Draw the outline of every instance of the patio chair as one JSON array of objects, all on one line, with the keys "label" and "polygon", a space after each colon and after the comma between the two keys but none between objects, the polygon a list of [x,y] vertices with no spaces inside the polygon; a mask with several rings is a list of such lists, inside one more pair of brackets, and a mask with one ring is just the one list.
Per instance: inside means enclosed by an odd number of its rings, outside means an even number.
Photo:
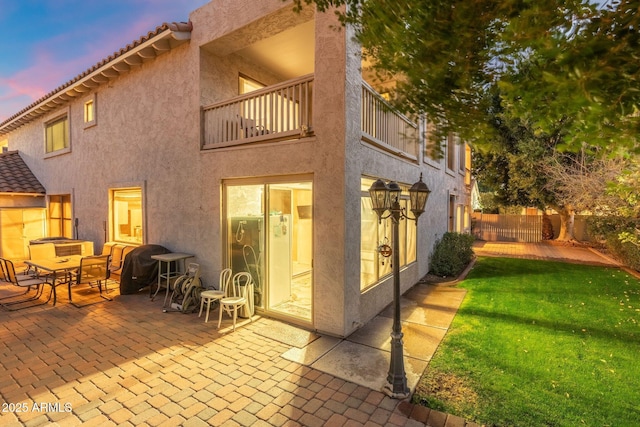
[{"label": "patio chair", "polygon": [[72,299],[72,286],[76,286],[84,284],[94,287],[97,285],[100,297],[105,300],[111,301],[112,299],[107,296],[103,295],[102,285],[107,281],[110,275],[109,265],[110,259],[110,255],[100,255],[94,256],[82,257],[79,269],[75,272],[71,272],[71,278],[68,283],[68,294],[70,303],[79,308],[84,306],[93,304],[101,301],[96,301],[82,305],[74,303]]},{"label": "patio chair", "polygon": [[[12,311],[35,306],[47,304],[54,294],[54,306],[55,304],[55,292],[54,285],[43,278],[35,277],[25,274],[17,274],[15,268],[14,263],[10,260],[4,259],[0,259],[0,266],[2,270],[2,275],[6,282],[25,290],[22,293],[1,298],[0,305]],[[48,298],[44,301],[40,299],[46,284],[50,285],[52,288]],[[31,304],[23,305],[26,303],[33,303]]]},{"label": "patio chair", "polygon": [[[111,250],[111,260],[109,266],[111,281],[115,280],[119,282],[126,257],[128,254],[136,248],[135,246],[125,245],[114,245]],[[109,292],[107,285],[108,281],[105,284],[105,291]]]},{"label": "patio chair", "polygon": [[[233,275],[231,286],[231,295],[224,297],[220,300],[220,306],[218,328],[219,330],[222,320],[222,316],[223,312],[227,312],[227,314],[233,318],[233,330],[234,332],[239,309],[248,304],[247,296],[253,282],[251,274],[247,272],[240,272]],[[248,315],[251,322],[252,322],[251,314]]]},{"label": "patio chair", "polygon": [[232,271],[230,268],[226,268],[221,271],[219,281],[219,289],[205,290],[200,294],[201,298],[199,317],[201,316],[205,302],[207,305],[206,310],[205,323],[209,322],[208,321],[211,303],[219,300],[226,296],[226,293],[229,287],[232,275]]},{"label": "patio chair", "polygon": [[[56,257],[56,251],[54,243],[41,243],[39,244],[31,244],[28,246],[29,254],[29,259],[33,260],[36,259],[51,259]],[[38,270],[32,267],[28,267],[25,272],[34,275],[38,275]]]},{"label": "patio chair", "polygon": [[269,134],[269,132],[264,126],[256,124],[256,120],[243,117],[239,115],[239,120],[240,128],[244,134],[244,138],[247,138]]}]

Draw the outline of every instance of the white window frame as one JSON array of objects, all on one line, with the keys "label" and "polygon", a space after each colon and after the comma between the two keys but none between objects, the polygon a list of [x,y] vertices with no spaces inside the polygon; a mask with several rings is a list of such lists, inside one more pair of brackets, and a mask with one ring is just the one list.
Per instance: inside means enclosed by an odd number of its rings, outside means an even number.
[{"label": "white window frame", "polygon": [[[83,113],[84,129],[90,128],[97,125],[97,94],[92,94],[89,98],[84,101],[83,106]],[[91,117],[88,117],[89,109],[91,112]]]},{"label": "white window frame", "polygon": [[[365,283],[361,271],[360,278],[360,291],[364,292],[380,283],[394,273],[391,267],[391,257],[385,258],[373,248],[363,248],[366,241],[369,246],[372,240],[371,236],[363,236],[361,233],[361,269],[364,262],[367,262],[365,255],[373,251],[374,256],[373,263],[373,273],[375,277],[373,281]],[[417,261],[417,233],[415,221],[410,221],[402,218],[399,224],[399,230],[400,268],[405,268]],[[383,219],[381,224],[378,220],[378,217],[374,213],[376,228],[374,240],[379,244],[386,243],[393,247],[392,236],[392,218]],[[409,200],[408,185],[400,184],[402,191],[400,197],[402,207],[408,210],[410,204]],[[370,196],[368,192],[361,188],[361,209],[369,205],[368,201],[364,203],[362,199],[370,200]],[[366,185],[370,181],[363,181],[374,179],[364,175],[361,179],[361,183]],[[413,251],[410,252],[409,237],[411,233],[413,236]],[[388,237],[388,242],[379,241],[381,237]],[[385,229],[385,223],[388,236],[382,236],[386,233],[380,231]],[[365,220],[361,214],[361,221]],[[386,267],[382,268],[383,261]]]},{"label": "white window frame", "polygon": [[[45,157],[50,157],[71,152],[71,121],[68,107],[63,112],[51,118],[44,122],[43,133],[44,131],[44,145]],[[66,129],[64,130],[65,134],[66,144],[63,148],[49,150],[48,132],[51,127],[56,124],[61,122],[66,120]]]},{"label": "white window frame", "polygon": [[[110,186],[109,191],[109,240],[112,241],[134,245],[140,245],[146,243],[148,231],[146,217],[147,208],[146,207],[146,187],[144,182],[140,183],[129,183],[118,185]],[[140,191],[141,199],[141,221],[140,240],[136,240],[135,231],[130,233],[131,239],[126,239],[116,238],[119,233],[116,233],[115,225],[116,217],[114,211],[116,203],[115,202],[115,194],[120,191],[126,191],[128,190],[133,190]]]}]

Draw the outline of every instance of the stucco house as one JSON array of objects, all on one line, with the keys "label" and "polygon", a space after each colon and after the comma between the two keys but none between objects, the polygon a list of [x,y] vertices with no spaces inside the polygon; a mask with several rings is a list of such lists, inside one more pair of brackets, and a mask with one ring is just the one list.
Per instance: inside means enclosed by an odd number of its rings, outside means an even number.
[{"label": "stucco house", "polygon": [[429,124],[424,118],[412,120],[390,111],[382,95],[386,88],[370,79],[350,29],[335,30],[338,23],[334,13],[316,13],[311,6],[296,14],[291,4],[280,0],[213,0],[190,14],[188,22],[163,24],[97,64],[0,124],[0,139],[19,154],[45,188],[47,203],[63,203],[67,222],[75,224],[73,237],[95,242],[97,252],[106,241],[161,245],[171,250],[194,254],[206,286],[215,285],[222,267],[251,271],[256,283],[254,302],[257,311],[336,336],[347,336],[382,310],[393,298],[390,258],[383,257],[376,248],[392,236],[389,220],[379,223],[366,190],[378,178],[397,181],[403,188],[403,204],[408,202],[407,188],[422,175],[432,192],[418,224],[403,220],[400,235],[402,292],[409,288],[428,272],[430,255],[435,241],[447,231],[469,231],[470,222],[470,150],[452,135],[444,142],[444,158],[431,158],[426,136]]}]

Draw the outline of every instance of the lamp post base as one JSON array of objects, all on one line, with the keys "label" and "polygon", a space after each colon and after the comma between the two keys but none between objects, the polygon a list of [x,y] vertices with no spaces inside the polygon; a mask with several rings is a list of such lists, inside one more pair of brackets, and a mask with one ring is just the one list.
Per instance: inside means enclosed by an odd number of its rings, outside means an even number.
[{"label": "lamp post base", "polygon": [[[402,342],[403,332],[391,332],[391,354],[389,371],[387,377],[387,383],[383,388],[383,392],[392,398],[401,399],[409,397],[410,393],[407,383],[406,372],[405,374],[403,355],[403,340]],[[400,328],[399,323],[396,329]]]},{"label": "lamp post base", "polygon": [[386,394],[388,396],[394,399],[397,399],[402,400],[407,398],[411,395],[409,391],[403,392],[394,392],[393,389],[393,384],[389,383],[388,383],[384,385],[382,392]]}]

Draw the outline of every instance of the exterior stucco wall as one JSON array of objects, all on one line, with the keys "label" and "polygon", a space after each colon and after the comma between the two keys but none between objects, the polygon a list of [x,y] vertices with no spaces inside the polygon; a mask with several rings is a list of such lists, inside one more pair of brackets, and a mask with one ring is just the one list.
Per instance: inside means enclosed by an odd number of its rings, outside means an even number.
[{"label": "exterior stucco wall", "polygon": [[[428,271],[428,257],[434,241],[446,231],[449,192],[462,190],[459,176],[421,162],[407,162],[362,143],[360,127],[361,83],[359,48],[352,40],[351,30],[336,31],[337,19],[333,13],[315,14],[314,136],[297,140],[201,151],[200,146],[200,107],[238,95],[238,72],[270,85],[283,79],[231,53],[264,31],[273,32],[310,19],[309,11],[301,16],[291,12],[291,5],[277,0],[215,0],[192,13],[193,30],[190,41],[138,67],[42,118],[10,133],[9,147],[20,150],[21,156],[50,194],[72,194],[73,216],[79,220],[79,238],[94,241],[99,252],[104,242],[109,212],[109,189],[136,185],[143,188],[145,243],[161,244],[171,250],[196,254],[191,261],[200,263],[204,285],[216,283],[225,259],[223,185],[228,180],[280,176],[313,180],[313,326],[319,331],[339,336],[348,335],[384,308],[392,299],[391,278],[362,293],[360,289],[360,180],[363,175],[391,179],[410,184],[417,180],[421,171],[432,193],[418,225],[417,261],[401,271],[403,292]],[[70,117],[71,153],[45,158],[43,123],[66,111]],[[95,94],[98,125],[85,129],[82,119],[84,101]]]}]

